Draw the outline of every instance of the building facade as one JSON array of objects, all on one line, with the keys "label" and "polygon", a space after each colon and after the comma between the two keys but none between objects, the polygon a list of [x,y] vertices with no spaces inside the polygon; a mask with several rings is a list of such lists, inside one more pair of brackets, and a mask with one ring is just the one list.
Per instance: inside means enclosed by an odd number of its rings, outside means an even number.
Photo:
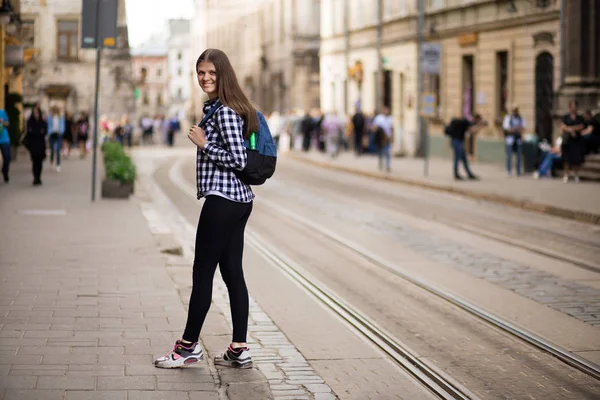
[{"label": "building facade", "polygon": [[[323,109],[337,109],[351,114],[357,104],[367,113],[373,113],[382,105],[390,106],[395,122],[395,150],[410,154],[422,153],[424,140],[418,129],[419,78],[423,80],[423,92],[435,96],[434,114],[425,125],[430,135],[429,148],[431,153],[449,155],[447,139],[443,137],[443,126],[455,117],[480,113],[489,123],[488,127],[466,145],[472,157],[484,161],[499,161],[504,159],[502,119],[513,105],[518,105],[527,123],[527,132],[549,140],[558,133],[558,116],[565,112],[568,99],[575,97],[581,99],[580,103],[594,109],[598,107],[599,77],[600,66],[594,55],[600,54],[597,16],[600,5],[595,1],[527,0],[322,0],[321,5],[321,99]],[[419,74],[418,41],[419,26],[425,43],[439,44],[441,48],[441,71],[439,75]],[[419,25],[419,4],[423,7],[423,23]],[[589,26],[588,35],[576,27]],[[561,14],[565,22],[561,30]]]},{"label": "building facade", "polygon": [[[81,2],[68,2],[57,0],[23,0],[21,6],[21,17],[24,31],[29,32],[30,40],[27,61],[24,68],[23,91],[25,106],[38,102],[45,111],[51,107],[56,106],[71,113],[87,112],[91,115],[93,110],[95,89],[95,69],[96,51],[92,49],[81,49]],[[119,0],[118,11],[116,48],[103,50],[100,75],[101,83],[99,98],[99,113],[111,119],[119,119],[123,113],[135,118],[134,86],[128,38],[124,0]]]},{"label": "building facade", "polygon": [[136,103],[139,117],[143,117],[148,116],[153,118],[158,115],[166,116],[168,112],[169,100],[169,79],[168,54],[166,42],[161,42],[162,35],[157,35],[138,47],[132,49],[132,57],[134,78],[138,84],[137,88],[138,92]]},{"label": "building facade", "polygon": [[236,71],[241,85],[251,99],[264,111],[268,113],[274,111],[283,112],[293,109],[307,109],[319,107],[320,103],[319,93],[320,1],[314,0],[301,1],[293,0],[257,0],[242,2],[231,0],[207,1],[206,16],[206,47],[219,48],[227,53]]},{"label": "building facade", "polygon": [[363,0],[322,0],[321,5],[321,68],[321,105],[324,110],[334,110],[351,115],[357,107],[367,114],[372,116],[384,105],[390,108],[395,122],[394,137],[394,152],[414,153],[416,146],[415,138],[417,113],[416,108],[417,81],[416,12],[416,1],[384,0],[377,1]]},{"label": "building facade", "polygon": [[561,44],[560,1],[551,0],[539,1],[430,1],[426,9],[425,28],[425,41],[442,44],[442,70],[439,77],[425,76],[425,90],[436,94],[438,114],[429,122],[431,136],[430,149],[433,154],[449,154],[447,139],[443,137],[443,127],[451,118],[479,113],[489,122],[488,127],[467,142],[467,150],[473,158],[483,161],[502,161],[505,157],[504,134],[501,126],[504,116],[517,104],[526,122],[526,133],[551,140],[555,129],[554,107],[556,95],[561,85]]},{"label": "building facade", "polygon": [[169,98],[168,117],[176,115],[183,120],[191,117],[191,102],[192,86],[190,80],[193,76],[195,63],[191,47],[190,32],[190,20],[184,19],[168,20],[169,29],[169,33],[167,57],[169,80]]}]

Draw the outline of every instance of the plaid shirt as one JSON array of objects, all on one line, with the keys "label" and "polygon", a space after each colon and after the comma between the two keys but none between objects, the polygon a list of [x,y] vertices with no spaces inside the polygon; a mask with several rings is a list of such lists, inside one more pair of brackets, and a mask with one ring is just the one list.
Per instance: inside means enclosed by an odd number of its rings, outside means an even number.
[{"label": "plaid shirt", "polygon": [[[210,192],[216,192],[233,201],[245,203],[250,202],[254,199],[254,195],[250,187],[239,180],[234,173],[234,169],[241,170],[246,166],[247,158],[243,135],[243,119],[232,109],[223,104],[206,123],[204,130],[208,141],[204,148],[198,148],[196,165],[197,175],[197,198],[200,199]],[[206,115],[216,100],[210,100],[204,103],[203,111]]]}]

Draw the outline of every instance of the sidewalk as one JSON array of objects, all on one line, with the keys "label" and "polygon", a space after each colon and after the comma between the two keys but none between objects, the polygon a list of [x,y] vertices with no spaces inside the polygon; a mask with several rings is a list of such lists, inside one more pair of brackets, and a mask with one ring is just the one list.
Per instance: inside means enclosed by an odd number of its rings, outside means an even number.
[{"label": "sidewalk", "polygon": [[[205,361],[184,370],[160,370],[153,366],[153,359],[167,352],[181,334],[186,318],[185,308],[165,265],[168,256],[161,254],[161,245],[151,233],[136,196],[126,200],[102,200],[98,189],[96,202],[91,204],[91,157],[82,161],[73,156],[64,162],[61,174],[54,171],[45,162],[42,187],[33,187],[29,158],[20,153],[18,161],[12,164],[10,185],[0,184],[0,214],[3,228],[0,239],[0,397],[5,400],[45,399],[176,400],[211,400],[249,397],[231,395],[227,387],[227,372],[217,371],[212,363]],[[213,349],[225,349],[230,338],[224,334],[228,326],[222,314],[210,313],[201,338],[210,337],[207,357],[214,356]],[[249,370],[256,380],[257,370]]]},{"label": "sidewalk", "polygon": [[529,175],[509,178],[503,166],[497,164],[471,163],[471,169],[482,179],[478,181],[454,181],[452,173],[452,160],[436,158],[429,159],[429,173],[427,178],[424,177],[424,160],[415,158],[392,158],[391,173],[379,172],[377,156],[369,155],[358,157],[350,152],[342,153],[335,159],[316,151],[305,153],[295,151],[284,154],[288,157],[322,167],[359,174],[365,176],[374,177],[457,194],[477,199],[496,202],[520,208],[600,225],[600,184],[591,182],[572,183],[566,184],[559,179],[545,179],[535,180]]}]

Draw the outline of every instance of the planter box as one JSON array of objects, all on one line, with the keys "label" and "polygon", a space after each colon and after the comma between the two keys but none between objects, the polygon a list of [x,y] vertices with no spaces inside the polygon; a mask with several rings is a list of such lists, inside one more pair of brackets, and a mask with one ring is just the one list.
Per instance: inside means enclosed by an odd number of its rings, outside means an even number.
[{"label": "planter box", "polygon": [[104,179],[102,182],[102,187],[101,194],[102,198],[128,198],[131,193],[132,195],[134,188],[134,183],[122,183],[116,180],[112,180]]}]

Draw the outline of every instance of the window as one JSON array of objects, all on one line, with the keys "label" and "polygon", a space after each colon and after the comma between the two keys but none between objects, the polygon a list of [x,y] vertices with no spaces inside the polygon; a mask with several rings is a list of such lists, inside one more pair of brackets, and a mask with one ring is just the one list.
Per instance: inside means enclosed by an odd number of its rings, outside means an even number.
[{"label": "window", "polygon": [[181,60],[182,58],[182,53],[180,52],[178,52],[177,57],[178,60]]},{"label": "window", "polygon": [[438,117],[440,114],[441,107],[440,94],[440,79],[439,75],[435,74],[426,74],[424,77],[424,91],[430,93],[434,94],[436,99],[435,102],[435,107]]},{"label": "window", "polygon": [[162,94],[160,93],[158,93],[156,101],[156,103],[158,106],[162,106],[163,105],[163,101]]},{"label": "window", "polygon": [[497,80],[496,87],[497,92],[496,95],[496,117],[503,117],[507,114],[508,110],[508,51],[500,51],[496,53],[496,76]]},{"label": "window", "polygon": [[27,48],[35,48],[35,20],[23,20],[21,29],[23,41],[23,45]]},{"label": "window", "polygon": [[178,88],[177,91],[177,95],[178,99],[181,99],[183,97],[182,88]]},{"label": "window", "polygon": [[145,67],[141,67],[140,73],[141,75],[141,80],[144,81],[146,80],[147,76],[147,68]]},{"label": "window", "polygon": [[445,5],[445,0],[430,0],[430,9],[436,9],[443,8]]},{"label": "window", "polygon": [[157,77],[160,77],[162,74],[162,69],[158,68],[156,73]]},{"label": "window", "polygon": [[57,23],[57,37],[58,59],[67,60],[73,60],[77,59],[77,51],[79,46],[78,41],[78,31],[79,25],[78,21],[60,20]]},{"label": "window", "polygon": [[147,92],[145,90],[142,97],[142,101],[143,105],[149,105],[149,97]]},{"label": "window", "polygon": [[177,74],[179,75],[177,76],[182,76],[182,68],[178,68]]}]

